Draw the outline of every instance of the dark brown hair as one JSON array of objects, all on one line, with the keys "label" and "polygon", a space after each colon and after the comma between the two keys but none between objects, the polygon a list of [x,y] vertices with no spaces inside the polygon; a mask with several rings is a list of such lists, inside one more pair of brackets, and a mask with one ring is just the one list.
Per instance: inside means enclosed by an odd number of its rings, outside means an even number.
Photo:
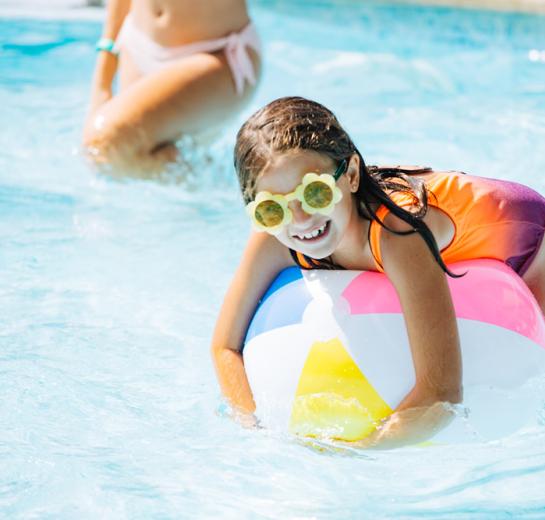
[{"label": "dark brown hair", "polygon": [[[451,276],[459,276],[451,273],[442,260],[436,241],[430,229],[422,220],[428,209],[428,195],[424,182],[411,174],[427,172],[430,168],[414,169],[407,169],[400,167],[389,168],[373,166],[367,167],[360,153],[333,113],[321,104],[299,97],[284,97],[271,102],[251,116],[243,125],[237,134],[234,161],[242,194],[246,204],[255,197],[255,187],[258,178],[274,154],[287,152],[291,150],[308,150],[323,154],[331,158],[337,165],[354,154],[358,155],[360,162],[360,180],[358,190],[354,195],[358,203],[358,213],[363,218],[375,221],[390,232],[400,235],[419,233],[425,241],[436,260],[444,271]],[[396,231],[386,226],[373,209],[374,204],[383,204],[396,216],[410,225],[412,229],[407,231]],[[409,193],[413,198],[413,207],[409,211],[397,205],[388,194],[395,191]]]}]

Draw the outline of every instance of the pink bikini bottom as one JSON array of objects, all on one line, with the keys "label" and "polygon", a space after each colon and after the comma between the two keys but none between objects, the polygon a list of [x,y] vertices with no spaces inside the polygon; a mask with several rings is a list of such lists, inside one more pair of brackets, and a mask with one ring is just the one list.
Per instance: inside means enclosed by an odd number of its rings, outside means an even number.
[{"label": "pink bikini bottom", "polygon": [[247,50],[248,46],[260,55],[261,49],[260,39],[254,26],[251,22],[238,33],[232,33],[225,37],[212,40],[202,41],[175,47],[165,47],[158,44],[147,35],[135,26],[130,16],[127,16],[116,41],[116,48],[125,50],[129,53],[133,61],[143,74],[149,74],[155,72],[177,60],[202,52],[209,53],[224,50],[228,64],[232,73],[237,94],[242,95],[246,81],[252,86],[256,81],[256,73]]}]

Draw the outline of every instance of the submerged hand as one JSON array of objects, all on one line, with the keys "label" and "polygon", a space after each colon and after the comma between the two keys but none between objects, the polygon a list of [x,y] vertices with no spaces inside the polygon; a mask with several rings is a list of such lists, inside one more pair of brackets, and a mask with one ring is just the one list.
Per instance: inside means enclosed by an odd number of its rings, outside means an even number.
[{"label": "submerged hand", "polygon": [[251,429],[256,429],[261,428],[258,418],[252,413],[242,409],[230,406],[230,405],[224,402],[218,406],[217,413],[218,415],[224,417],[228,417],[232,419],[244,428]]},{"label": "submerged hand", "polygon": [[253,414],[245,412],[238,411],[234,411],[231,416],[234,420],[244,428],[249,429],[258,429],[262,428],[257,417]]}]

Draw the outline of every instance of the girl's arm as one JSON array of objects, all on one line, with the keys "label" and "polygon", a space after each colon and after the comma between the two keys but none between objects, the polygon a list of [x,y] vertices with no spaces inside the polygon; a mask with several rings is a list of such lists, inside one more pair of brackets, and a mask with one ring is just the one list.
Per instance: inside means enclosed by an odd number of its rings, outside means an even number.
[{"label": "girl's arm", "polygon": [[211,349],[221,390],[234,409],[245,414],[254,413],[255,405],[244,367],[241,349],[248,326],[259,301],[274,279],[281,270],[293,264],[288,249],[271,236],[264,233],[252,233],[239,266],[224,299],[216,325],[212,341]]},{"label": "girl's arm", "polygon": [[[423,239],[416,233],[404,236],[383,232],[381,238],[381,247],[385,272],[394,286],[399,297],[405,320],[416,376],[415,385],[397,408],[394,414],[365,442],[380,448],[394,447],[426,440],[449,423],[453,417],[452,407],[444,403],[459,403],[462,398],[462,366],[460,346],[455,312],[445,274],[437,263]],[[388,226],[400,231],[408,229],[408,225],[391,214],[385,219]]]},{"label": "girl's arm", "polygon": [[[92,83],[91,98],[89,114],[92,116],[100,106],[109,100],[112,96],[112,84],[117,68],[118,60],[116,56],[109,52],[99,52],[96,63]],[[102,37],[116,41],[117,37],[123,22],[130,8],[131,0],[108,0],[107,15],[103,30]]]}]

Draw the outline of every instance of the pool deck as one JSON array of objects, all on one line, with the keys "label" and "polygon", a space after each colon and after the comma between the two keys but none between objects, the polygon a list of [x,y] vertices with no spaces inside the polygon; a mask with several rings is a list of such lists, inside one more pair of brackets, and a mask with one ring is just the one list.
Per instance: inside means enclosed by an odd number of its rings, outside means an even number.
[{"label": "pool deck", "polygon": [[545,14],[545,0],[396,0],[396,3],[414,4],[423,5],[445,6],[456,7],[468,9],[478,9],[513,12],[520,12],[538,14]]},{"label": "pool deck", "polygon": [[[103,6],[106,0],[0,0],[0,17],[24,17],[56,19],[103,19]],[[467,9],[480,9],[500,11],[529,13],[545,15],[545,0],[385,0],[384,3],[442,6],[447,7],[457,7]],[[346,0],[344,1],[362,2],[367,0]],[[373,0],[373,2],[381,3],[381,0]],[[250,6],[253,0],[248,0]]]},{"label": "pool deck", "polygon": [[0,0],[0,16],[5,18],[14,17],[53,19],[75,19],[104,20],[103,8],[98,5],[93,6],[88,2],[84,0]]}]

